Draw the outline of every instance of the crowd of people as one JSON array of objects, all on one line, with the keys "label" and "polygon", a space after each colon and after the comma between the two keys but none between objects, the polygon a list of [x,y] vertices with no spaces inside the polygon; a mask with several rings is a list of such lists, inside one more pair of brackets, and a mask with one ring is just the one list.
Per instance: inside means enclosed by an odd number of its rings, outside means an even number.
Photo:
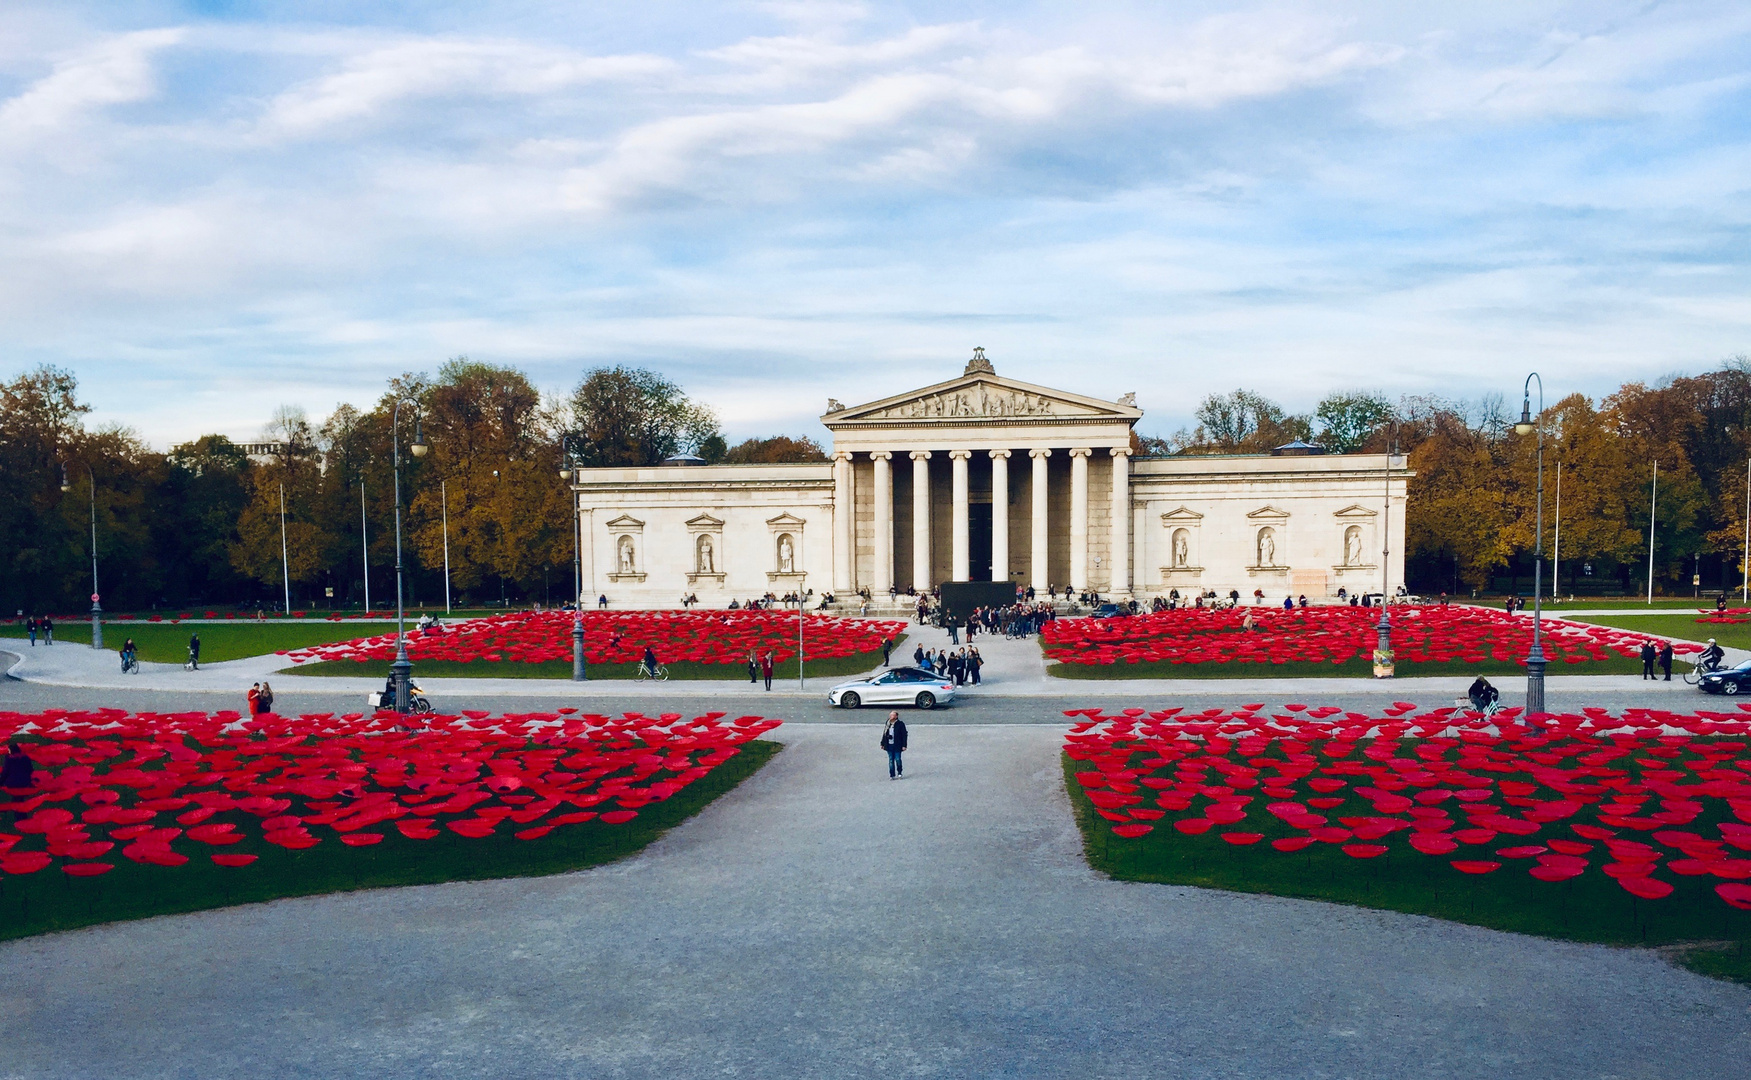
[{"label": "crowd of people", "polygon": [[958,686],[970,684],[980,685],[980,671],[984,662],[977,648],[970,645],[965,646],[951,652],[941,649],[927,650],[921,645],[914,650],[914,665],[919,668],[950,679]]}]

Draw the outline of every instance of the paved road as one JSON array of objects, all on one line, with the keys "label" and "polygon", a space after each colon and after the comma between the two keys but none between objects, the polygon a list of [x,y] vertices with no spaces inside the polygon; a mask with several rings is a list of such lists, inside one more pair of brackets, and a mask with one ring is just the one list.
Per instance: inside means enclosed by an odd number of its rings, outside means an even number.
[{"label": "paved road", "polygon": [[1106,881],[1084,867],[1056,765],[1057,733],[1041,726],[921,730],[903,782],[887,782],[872,732],[801,724],[777,733],[790,747],[760,774],[632,861],[572,875],[302,899],[39,938],[0,946],[0,1010],[7,1038],[0,1074],[37,1077],[862,1077],[1069,1076],[1298,1077],[1743,1077],[1751,1060],[1751,989],[1696,977],[1642,952],[1554,943],[1421,919],[1296,901]]}]

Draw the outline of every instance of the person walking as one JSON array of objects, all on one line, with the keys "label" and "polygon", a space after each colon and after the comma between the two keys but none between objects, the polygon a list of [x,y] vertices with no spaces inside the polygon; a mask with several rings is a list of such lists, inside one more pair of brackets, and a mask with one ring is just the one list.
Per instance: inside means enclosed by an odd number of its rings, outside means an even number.
[{"label": "person walking", "polygon": [[1663,681],[1671,681],[1671,670],[1673,662],[1673,649],[1670,641],[1664,641],[1661,646],[1658,658],[1659,664],[1663,674]]},{"label": "person walking", "polygon": [[26,626],[27,633],[31,647],[35,648],[38,629],[37,619],[33,616],[27,619]]},{"label": "person walking", "polygon": [[1657,659],[1657,651],[1651,640],[1645,640],[1640,649],[1640,657],[1643,666],[1642,675],[1643,680],[1655,680],[1654,670]]},{"label": "person walking", "polygon": [[891,655],[894,643],[890,637],[884,637],[882,643],[883,657],[883,667],[891,666]]},{"label": "person walking", "polygon": [[903,764],[902,755],[907,747],[908,732],[905,723],[900,719],[897,711],[890,711],[880,742],[881,748],[888,753],[889,772],[890,780],[901,778],[903,774]]},{"label": "person walking", "polygon": [[767,692],[771,690],[774,667],[772,652],[768,649],[760,658],[760,668],[764,681],[764,687]]},{"label": "person walking", "polygon": [[757,654],[754,649],[749,649],[746,660],[747,668],[750,684],[755,684],[758,680],[759,666]]},{"label": "person walking", "polygon": [[53,623],[50,617],[45,615],[41,621],[41,628],[44,635],[44,642],[45,646],[52,646],[53,642]]},{"label": "person walking", "polygon": [[190,670],[198,670],[199,657],[200,653],[200,640],[197,634],[191,634],[188,647],[189,664]]},{"label": "person walking", "polygon": [[958,628],[958,620],[951,617],[948,621],[948,629],[951,643],[957,645],[960,643]]}]

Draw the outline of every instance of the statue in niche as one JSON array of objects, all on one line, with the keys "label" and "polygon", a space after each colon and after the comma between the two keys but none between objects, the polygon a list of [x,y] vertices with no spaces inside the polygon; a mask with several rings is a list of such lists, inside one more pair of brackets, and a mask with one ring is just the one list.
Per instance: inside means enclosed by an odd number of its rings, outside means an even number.
[{"label": "statue in niche", "polygon": [[794,573],[794,547],[789,534],[781,534],[778,541],[777,553],[778,559],[778,573]]},{"label": "statue in niche", "polygon": [[710,535],[701,535],[698,542],[697,563],[697,572],[703,574],[715,574],[714,549]]},{"label": "statue in niche", "polygon": [[629,536],[622,536],[618,546],[620,574],[636,574],[636,554],[633,538]]},{"label": "statue in niche", "polygon": [[1362,531],[1359,526],[1353,525],[1347,528],[1345,533],[1344,566],[1357,566],[1362,564]]},{"label": "statue in niche", "polygon": [[1182,528],[1175,531],[1173,535],[1172,554],[1172,565],[1176,568],[1185,568],[1189,566],[1189,535],[1187,530]]},{"label": "statue in niche", "polygon": [[1273,528],[1266,527],[1259,530],[1257,547],[1258,565],[1262,567],[1276,567],[1276,542]]}]

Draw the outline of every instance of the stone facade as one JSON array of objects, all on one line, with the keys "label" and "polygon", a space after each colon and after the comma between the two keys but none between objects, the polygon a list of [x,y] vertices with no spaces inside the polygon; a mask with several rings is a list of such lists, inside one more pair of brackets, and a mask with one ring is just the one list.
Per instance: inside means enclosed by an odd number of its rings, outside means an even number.
[{"label": "stone facade", "polygon": [[579,469],[574,476],[586,598],[607,595],[615,606],[670,606],[689,592],[711,607],[771,593],[927,588],[947,580],[1009,580],[1043,590],[1071,585],[1116,597],[1262,590],[1269,599],[1377,590],[1401,583],[1407,472],[1403,458],[1380,455],[1224,456],[1131,460],[1131,430],[1142,414],[1127,395],[1115,402],[1003,379],[978,352],[961,378],[850,409],[833,402],[821,421],[834,435],[831,463]]}]

